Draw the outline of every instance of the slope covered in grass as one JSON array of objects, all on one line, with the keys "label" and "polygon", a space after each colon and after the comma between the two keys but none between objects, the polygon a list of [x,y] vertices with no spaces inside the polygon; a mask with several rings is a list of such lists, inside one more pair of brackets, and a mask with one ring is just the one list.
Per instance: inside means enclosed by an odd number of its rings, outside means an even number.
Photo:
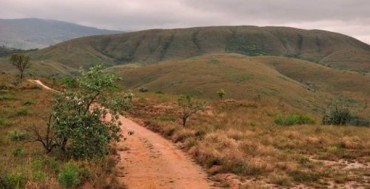
[{"label": "slope covered in grass", "polygon": [[61,63],[67,66],[86,66],[100,62],[110,64],[143,63],[153,63],[164,60],[182,59],[210,53],[235,53],[252,56],[265,55],[293,57],[331,66],[341,68],[370,71],[370,46],[355,39],[341,34],[317,30],[304,30],[292,28],[280,27],[228,26],[230,27],[206,27],[182,29],[160,30],[150,30],[121,34],[89,37],[81,38],[65,42],[42,50],[31,54],[33,60],[41,60]]},{"label": "slope covered in grass", "polygon": [[134,89],[146,88],[151,91],[161,93],[183,94],[188,93],[206,98],[218,98],[217,91],[222,88],[226,91],[226,98],[241,99],[261,99],[268,100],[279,106],[287,105],[299,109],[306,111],[320,113],[333,97],[342,96],[349,100],[356,106],[358,106],[357,111],[361,110],[365,114],[362,110],[367,108],[366,104],[370,96],[370,77],[356,72],[342,71],[334,69],[293,58],[275,57],[263,57],[265,56],[251,57],[234,54],[213,54],[176,61],[165,61],[157,64],[147,65],[131,65],[115,66],[108,69],[123,77],[123,86]]}]

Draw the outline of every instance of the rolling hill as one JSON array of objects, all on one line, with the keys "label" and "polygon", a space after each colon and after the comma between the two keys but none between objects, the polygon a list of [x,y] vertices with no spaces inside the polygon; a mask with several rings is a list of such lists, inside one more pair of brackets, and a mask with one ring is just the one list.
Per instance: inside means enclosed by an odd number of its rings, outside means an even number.
[{"label": "rolling hill", "polygon": [[23,19],[0,19],[0,46],[5,46],[10,48],[25,49],[43,48],[68,40],[80,37],[86,36],[107,34],[120,33],[117,31],[104,30],[90,27],[88,27],[61,21],[51,20],[38,19],[34,18],[27,18]]},{"label": "rolling hill", "polygon": [[280,27],[231,26],[228,27],[210,27],[164,30],[149,30],[122,34],[86,37],[68,41],[39,51],[31,54],[33,59],[48,62],[52,62],[74,67],[79,66],[87,66],[98,63],[115,64],[140,63],[154,63],[165,60],[178,60],[210,53],[236,53],[249,56],[276,56],[293,57],[299,59],[306,60],[335,68],[369,72],[370,70],[370,46],[353,38],[340,34],[331,32],[316,30],[304,30],[292,28]]},{"label": "rolling hill", "polygon": [[218,98],[216,93],[221,87],[225,90],[228,98],[237,99],[264,100],[279,106],[284,104],[296,110],[320,114],[325,105],[332,98],[336,96],[342,96],[350,100],[353,106],[355,106],[359,109],[363,108],[367,109],[364,115],[370,111],[367,107],[362,107],[367,104],[370,97],[370,76],[351,71],[343,71],[335,69],[293,58],[263,56],[253,57],[236,54],[209,54],[184,60],[166,61],[160,63],[140,66],[134,64],[114,66],[107,70],[114,72],[123,77],[123,86],[132,89],[146,88],[152,91],[160,93],[183,94],[189,93],[206,98]]},{"label": "rolling hill", "polygon": [[[153,91],[177,94],[192,93],[199,96],[217,98],[216,91],[223,87],[227,92],[230,98],[241,99],[251,99],[262,98],[277,104],[286,104],[296,109],[316,113],[332,98],[336,96],[343,96],[360,108],[370,99],[370,81],[369,74],[365,73],[370,71],[370,46],[355,39],[337,33],[315,30],[310,31],[291,28],[272,27],[236,26],[234,27],[211,27],[167,30],[151,30],[122,34],[86,37],[71,40],[41,50],[28,53],[34,63],[28,73],[34,75],[63,75],[76,73],[80,67],[87,67],[101,63],[109,65],[109,70],[117,73],[125,79],[122,85],[128,88],[135,89],[146,87]],[[2,69],[8,72],[17,72],[6,62],[6,58],[1,58],[0,62]]]}]

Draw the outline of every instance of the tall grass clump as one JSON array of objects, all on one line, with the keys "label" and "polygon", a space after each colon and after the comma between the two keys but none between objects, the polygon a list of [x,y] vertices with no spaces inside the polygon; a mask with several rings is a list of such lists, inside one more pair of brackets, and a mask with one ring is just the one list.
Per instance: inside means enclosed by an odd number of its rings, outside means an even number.
[{"label": "tall grass clump", "polygon": [[8,134],[9,138],[13,141],[22,141],[26,139],[27,138],[27,134],[24,132],[17,130],[19,129],[15,129],[13,130],[8,132]]}]

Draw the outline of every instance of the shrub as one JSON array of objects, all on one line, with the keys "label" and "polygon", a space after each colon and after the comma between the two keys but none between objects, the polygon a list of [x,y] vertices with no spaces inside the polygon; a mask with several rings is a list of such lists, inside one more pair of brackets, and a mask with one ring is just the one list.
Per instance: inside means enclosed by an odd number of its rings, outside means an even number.
[{"label": "shrub", "polygon": [[364,119],[357,116],[352,113],[348,104],[342,99],[338,99],[340,100],[335,100],[330,104],[328,109],[324,115],[322,119],[322,124],[327,125],[346,125],[348,124],[358,126],[370,126],[370,121]]},{"label": "shrub", "polygon": [[148,88],[142,87],[140,89],[139,87],[139,92],[148,92],[150,90],[146,89]]},{"label": "shrub", "polygon": [[[49,153],[56,148],[61,150],[63,154],[70,155],[76,159],[85,159],[102,158],[108,154],[110,142],[115,141],[119,141],[121,136],[120,127],[122,123],[118,121],[120,112],[126,103],[113,95],[114,90],[118,88],[116,84],[119,78],[109,73],[104,72],[103,66],[97,65],[82,73],[76,80],[78,88],[68,88],[57,96],[53,103],[52,110],[44,132],[40,131],[39,127],[35,126],[31,128],[34,134],[34,141],[40,142],[43,146],[46,152]],[[111,115],[109,122],[105,121],[109,113]],[[104,109],[95,105],[100,104]]]},{"label": "shrub", "polygon": [[284,115],[279,115],[275,117],[274,122],[279,125],[284,125],[288,126],[291,125],[310,124],[314,124],[315,122],[315,120],[311,117],[307,115],[289,114],[291,115],[282,116]]},{"label": "shrub", "polygon": [[24,103],[23,105],[27,106],[35,104],[34,103],[34,102],[29,100],[25,102]]},{"label": "shrub", "polygon": [[63,186],[66,188],[73,188],[79,184],[80,184],[80,180],[78,177],[79,173],[78,170],[78,166],[74,163],[66,163],[64,167],[60,174],[58,176],[58,182]]},{"label": "shrub", "polygon": [[221,101],[223,99],[226,93],[225,93],[224,89],[221,89],[217,91],[217,93]]},{"label": "shrub", "polygon": [[322,123],[326,125],[345,125],[349,123],[352,117],[352,116],[348,108],[343,108],[335,107],[335,108],[331,110],[326,114],[324,115],[322,119]]}]

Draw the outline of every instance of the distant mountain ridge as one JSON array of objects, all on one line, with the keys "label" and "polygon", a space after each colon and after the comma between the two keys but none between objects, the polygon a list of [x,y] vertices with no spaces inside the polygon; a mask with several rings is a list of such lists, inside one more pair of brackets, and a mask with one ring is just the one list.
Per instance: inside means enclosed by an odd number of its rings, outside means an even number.
[{"label": "distant mountain ridge", "polygon": [[66,66],[87,66],[98,63],[107,63],[112,65],[132,63],[154,63],[165,60],[183,59],[211,53],[236,53],[251,56],[280,56],[289,57],[306,60],[317,63],[342,69],[361,70],[370,71],[370,47],[369,45],[351,37],[336,33],[318,30],[306,30],[284,27],[229,26],[221,27],[204,27],[181,29],[158,29],[112,35],[86,37],[67,41],[31,54],[35,60],[45,60],[60,63]]},{"label": "distant mountain ridge", "polygon": [[61,21],[52,20],[48,20],[33,18],[25,18],[23,19],[0,19],[0,46],[4,46],[9,48],[24,49],[44,48],[64,41],[76,38],[87,36],[108,34],[121,33],[120,31],[114,31],[94,28]]}]

